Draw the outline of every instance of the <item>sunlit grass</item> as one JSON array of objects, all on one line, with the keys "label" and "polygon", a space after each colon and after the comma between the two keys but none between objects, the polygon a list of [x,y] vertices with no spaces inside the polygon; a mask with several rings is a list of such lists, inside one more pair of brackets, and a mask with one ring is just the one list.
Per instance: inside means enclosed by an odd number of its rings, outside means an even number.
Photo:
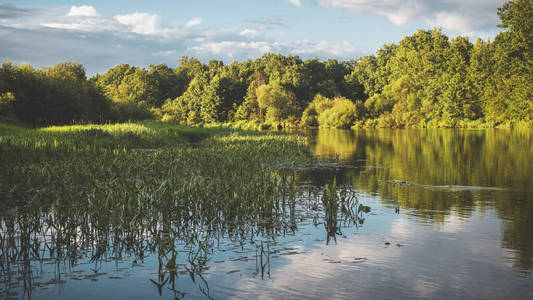
[{"label": "sunlit grass", "polygon": [[[309,151],[306,139],[301,136],[275,132],[262,133],[221,127],[199,128],[151,122],[105,125],[64,126],[30,129],[0,124],[0,221],[0,271],[2,276],[12,276],[11,268],[19,263],[18,257],[33,258],[24,261],[17,278],[26,282],[32,282],[30,265],[48,257],[75,262],[83,250],[93,262],[103,261],[107,253],[133,256],[141,260],[148,254],[158,257],[161,273],[176,274],[177,260],[188,263],[192,273],[200,274],[213,250],[214,241],[222,237],[241,243],[252,240],[261,232],[270,236],[284,234],[290,230],[295,230],[295,218],[302,213],[296,204],[306,191],[309,197],[320,197],[320,191],[309,192],[298,182],[297,167],[314,163],[315,159]],[[333,184],[323,193],[328,213],[327,227],[334,238],[341,224],[350,218],[355,224],[358,212],[353,212],[356,200],[341,189],[337,198],[337,186]],[[345,214],[347,218],[336,218],[335,214]]]}]

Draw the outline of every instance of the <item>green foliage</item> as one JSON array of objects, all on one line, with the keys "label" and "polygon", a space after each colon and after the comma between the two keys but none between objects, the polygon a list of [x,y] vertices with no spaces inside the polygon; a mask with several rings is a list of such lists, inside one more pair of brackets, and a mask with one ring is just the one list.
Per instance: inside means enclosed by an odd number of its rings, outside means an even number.
[{"label": "green foliage", "polygon": [[265,112],[265,120],[273,122],[277,122],[288,119],[292,115],[296,114],[296,104],[294,100],[294,95],[293,95],[285,90],[279,81],[272,81],[268,84],[259,86],[256,90],[257,101],[260,112]]},{"label": "green foliage", "polygon": [[[492,42],[479,40],[473,45],[467,37],[456,37],[450,40],[440,29],[422,30],[404,38],[397,44],[386,44],[374,54],[348,61],[308,59],[304,61],[295,55],[266,54],[259,58],[225,65],[222,61],[214,60],[204,63],[194,58],[182,57],[177,67],[172,69],[163,64],[150,66],[146,69],[124,64],[118,65],[106,72],[87,79],[83,65],[67,62],[37,71],[28,65],[16,66],[5,62],[0,69],[0,93],[3,97],[0,114],[4,120],[19,121],[30,125],[61,124],[72,122],[98,122],[150,118],[187,124],[199,124],[253,120],[270,123],[275,127],[288,125],[317,126],[324,111],[332,108],[332,98],[343,97],[357,104],[355,110],[347,104],[327,113],[327,126],[378,126],[392,127],[461,126],[475,120],[487,120],[481,123],[505,126],[533,120],[533,16],[532,0],[518,0],[505,3],[498,11],[502,30]],[[332,120],[343,115],[344,121]]]},{"label": "green foliage", "polygon": [[218,77],[213,78],[210,83],[206,74],[201,74],[193,78],[186,92],[181,96],[173,100],[167,100],[162,107],[163,120],[167,121],[172,120],[180,123],[195,124],[203,122],[206,123],[219,121],[219,108],[221,105],[221,100],[218,94],[220,87],[220,81]]},{"label": "green foliage", "polygon": [[364,108],[361,102],[355,103],[345,98],[335,98],[333,107],[329,108],[324,111],[319,115],[318,122],[321,127],[334,128],[351,128],[357,120],[361,119],[364,110],[362,109]]},{"label": "green foliage", "polygon": [[329,98],[324,96],[320,94],[317,94],[312,101],[303,112],[301,120],[301,126],[318,126],[319,124],[318,119],[320,114],[334,106],[335,102],[334,99]]},{"label": "green foliage", "polygon": [[496,121],[507,120],[532,120],[533,114],[533,1],[529,0],[508,1],[497,11],[502,21],[501,27],[507,30],[497,35],[494,42],[494,53],[493,84],[487,88],[486,98],[488,117]]},{"label": "green foliage", "polygon": [[308,107],[303,111],[302,115],[300,125],[304,127],[314,127],[318,126],[318,113],[316,110],[315,105],[313,102],[308,105]]},{"label": "green foliage", "polygon": [[63,124],[73,122],[102,122],[111,118],[110,107],[110,102],[92,82],[87,80],[83,66],[75,63],[61,63],[52,67],[36,70],[28,65],[17,66],[7,62],[0,67],[0,86],[2,98],[1,114],[6,121],[15,118],[23,123],[33,126],[48,124]]},{"label": "green foliage", "polygon": [[14,107],[15,100],[14,95],[10,92],[6,92],[8,93],[2,93],[0,96],[0,121],[12,123],[15,122],[16,118]]},{"label": "green foliage", "polygon": [[118,102],[113,104],[111,110],[112,119],[119,122],[128,121],[149,119],[152,118],[152,114],[145,105],[129,102]]},{"label": "green foliage", "polygon": [[[396,46],[386,46],[378,51],[376,56],[365,57],[356,62],[353,73],[348,78],[362,83],[369,98],[364,102],[369,118],[376,118],[380,127],[423,127],[430,123],[445,127],[454,127],[469,124],[469,120],[488,119],[495,125],[523,120],[531,120],[533,103],[532,96],[533,69],[527,58],[531,53],[531,31],[526,29],[531,27],[531,1],[512,1],[507,3],[498,11],[502,21],[502,27],[509,30],[500,33],[492,43],[480,40],[474,45],[465,37],[457,37],[449,41],[440,30],[426,31],[419,31],[413,35],[405,38]],[[376,126],[375,122],[367,123]]]},{"label": "green foliage", "polygon": [[375,94],[366,100],[364,104],[366,110],[370,118],[377,118],[385,113],[390,113],[395,103],[392,98],[385,94]]},{"label": "green foliage", "polygon": [[266,79],[263,73],[257,72],[253,75],[253,79],[247,88],[247,92],[243,102],[238,108],[235,114],[235,120],[256,120],[263,119],[258,105],[256,91],[259,86],[266,84]]},{"label": "green foliage", "polygon": [[360,101],[354,102],[344,97],[329,98],[325,97],[318,93],[310,104],[307,107],[302,115],[300,122],[301,126],[317,126],[329,128],[351,128],[355,122],[363,118],[365,109],[363,103]]}]

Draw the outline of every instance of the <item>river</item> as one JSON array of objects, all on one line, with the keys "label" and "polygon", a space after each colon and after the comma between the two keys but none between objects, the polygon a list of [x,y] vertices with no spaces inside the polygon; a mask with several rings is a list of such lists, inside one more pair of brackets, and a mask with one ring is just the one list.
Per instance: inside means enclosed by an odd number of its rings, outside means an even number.
[{"label": "river", "polygon": [[[69,259],[55,256],[53,250],[39,257],[26,258],[27,264],[5,263],[0,282],[0,297],[8,299],[100,299],[111,298],[146,299],[303,299],[533,299],[533,130],[322,130],[302,132],[309,137],[310,150],[322,160],[317,165],[297,167],[294,178],[302,188],[316,191],[333,182],[353,192],[358,201],[371,209],[354,221],[340,213],[333,232],[325,220],[327,214],[322,204],[314,202],[313,193],[302,192],[280,223],[259,226],[255,224],[241,227],[252,232],[246,239],[222,234],[219,238],[210,240],[205,262],[200,266],[187,263],[187,245],[179,244],[178,258],[147,249],[143,254],[132,254],[127,243],[99,254],[95,260],[94,249]],[[143,243],[152,244],[155,239],[147,235]],[[137,234],[144,235],[144,228],[139,228]]]}]

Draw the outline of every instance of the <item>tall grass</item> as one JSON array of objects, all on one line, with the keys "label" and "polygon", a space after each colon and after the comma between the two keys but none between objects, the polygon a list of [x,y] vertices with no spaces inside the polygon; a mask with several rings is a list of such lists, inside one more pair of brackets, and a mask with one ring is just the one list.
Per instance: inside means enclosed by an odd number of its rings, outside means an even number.
[{"label": "tall grass", "polygon": [[[3,275],[8,276],[13,265],[22,264],[21,278],[31,282],[29,270],[36,259],[50,257],[76,260],[83,251],[94,262],[102,260],[106,253],[127,254],[141,259],[148,253],[158,255],[160,272],[175,275],[176,259],[181,248],[188,248],[187,261],[201,272],[213,249],[214,241],[222,236],[238,241],[248,241],[260,232],[281,233],[294,226],[297,216],[295,202],[302,191],[294,171],[296,166],[309,164],[315,161],[308,150],[306,139],[300,136],[277,133],[259,133],[226,128],[195,128],[151,122],[122,124],[50,127],[38,129],[25,129],[12,126],[0,125],[0,181],[0,268]],[[340,200],[326,206],[338,205],[351,211],[353,203]],[[328,189],[328,198],[337,192],[335,186]],[[341,199],[348,198],[341,193]]]}]

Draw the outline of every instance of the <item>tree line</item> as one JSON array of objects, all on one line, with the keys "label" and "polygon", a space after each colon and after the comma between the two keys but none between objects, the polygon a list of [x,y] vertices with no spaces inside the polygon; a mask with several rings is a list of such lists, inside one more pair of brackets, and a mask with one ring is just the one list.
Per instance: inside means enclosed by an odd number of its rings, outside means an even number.
[{"label": "tree line", "polygon": [[204,63],[194,58],[182,57],[175,69],[163,64],[142,68],[123,64],[116,66],[105,73],[88,78],[82,64],[67,62],[41,69],[5,62],[0,68],[0,121],[23,123],[32,126],[86,122],[108,122],[151,118],[193,125],[216,122],[252,121],[270,126],[316,126],[340,128],[361,127],[452,127],[507,124],[533,121],[533,0],[515,0],[506,3],[498,9],[502,31],[491,41],[478,40],[474,43],[464,36],[449,38],[439,29],[421,30],[395,44],[385,44],[375,54],[348,61],[308,59],[304,60],[292,55],[266,54],[259,58],[225,65],[222,61],[214,60]]}]

